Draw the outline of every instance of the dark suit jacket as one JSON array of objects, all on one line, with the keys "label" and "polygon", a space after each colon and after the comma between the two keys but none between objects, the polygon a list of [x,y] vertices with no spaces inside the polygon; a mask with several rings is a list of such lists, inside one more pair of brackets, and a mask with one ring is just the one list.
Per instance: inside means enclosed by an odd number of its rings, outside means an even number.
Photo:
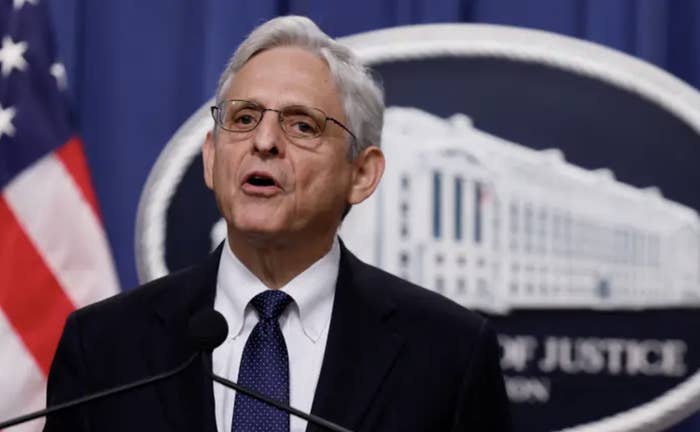
[{"label": "dark suit jacket", "polygon": [[[363,263],[342,247],[340,267],[327,345],[312,410],[316,414],[356,431],[509,431],[509,417],[495,336],[483,318],[442,297]],[[69,316],[50,372],[48,384],[48,404],[53,404],[172,369],[191,355],[184,338],[189,317],[197,310],[213,306],[221,247],[201,264],[149,283],[142,287],[79,310]],[[183,431],[215,432],[213,385],[205,376],[201,364],[196,364],[181,374],[166,381],[84,406],[47,419],[45,431]]]}]

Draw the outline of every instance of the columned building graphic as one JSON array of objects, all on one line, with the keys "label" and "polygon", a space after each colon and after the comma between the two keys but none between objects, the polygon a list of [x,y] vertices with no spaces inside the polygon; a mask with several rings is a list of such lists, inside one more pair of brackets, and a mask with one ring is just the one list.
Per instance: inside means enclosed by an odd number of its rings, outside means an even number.
[{"label": "columned building graphic", "polygon": [[557,149],[538,151],[489,135],[474,128],[468,118],[459,114],[445,120],[416,109],[395,107],[387,109],[382,144],[387,160],[386,174],[376,195],[350,212],[341,230],[342,237],[362,258],[388,271],[443,294],[467,306],[499,313],[515,308],[587,308],[610,309],[700,305],[700,219],[693,209],[665,199],[657,189],[639,189],[618,181],[608,169],[589,171],[566,162]]}]

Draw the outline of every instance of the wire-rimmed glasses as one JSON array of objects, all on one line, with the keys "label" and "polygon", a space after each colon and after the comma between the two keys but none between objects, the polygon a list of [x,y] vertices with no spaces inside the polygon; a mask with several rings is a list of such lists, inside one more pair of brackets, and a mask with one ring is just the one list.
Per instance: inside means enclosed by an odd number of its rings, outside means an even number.
[{"label": "wire-rimmed glasses", "polygon": [[217,125],[227,131],[237,133],[245,133],[254,130],[258,125],[267,111],[277,112],[280,126],[284,133],[296,144],[307,147],[314,147],[320,143],[319,137],[323,134],[328,121],[335,123],[356,139],[355,135],[344,125],[336,119],[328,116],[322,111],[316,108],[297,105],[292,105],[278,109],[266,108],[253,102],[244,100],[226,100],[211,108],[212,115]]}]

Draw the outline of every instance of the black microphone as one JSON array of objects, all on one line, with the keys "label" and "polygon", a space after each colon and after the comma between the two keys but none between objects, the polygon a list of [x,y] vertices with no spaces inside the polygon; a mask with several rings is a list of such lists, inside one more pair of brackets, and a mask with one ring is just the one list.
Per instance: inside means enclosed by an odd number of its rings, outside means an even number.
[{"label": "black microphone", "polygon": [[188,368],[201,353],[211,351],[225,340],[228,330],[225,319],[222,326],[220,321],[211,318],[210,310],[202,310],[195,314],[188,323],[187,338],[188,342],[195,351],[186,361],[169,371],[134,382],[88,395],[12,419],[0,423],[0,430],[55,413],[90,402],[125,392],[164,380],[178,374]]},{"label": "black microphone", "polygon": [[[203,365],[205,370],[212,380],[227,387],[293,415],[315,424],[329,430],[336,432],[352,432],[351,430],[343,427],[321,417],[301,411],[291,406],[270,398],[262,394],[244,387],[234,382],[214,374],[210,368],[206,357],[202,356]],[[219,332],[223,327],[224,331],[224,335],[221,340],[217,345],[223,342],[228,332],[228,327],[225,319],[217,310],[211,309],[201,312],[196,325],[205,328],[216,328]],[[214,349],[206,350],[202,349],[202,351],[208,352]],[[203,337],[202,346],[205,341]]]},{"label": "black microphone", "polygon": [[[134,382],[85,396],[12,419],[0,423],[0,430],[90,402],[158,382],[174,376],[188,368],[201,353],[210,353],[224,341],[228,332],[228,327],[225,319],[219,312],[212,309],[205,309],[199,311],[189,319],[187,333],[187,342],[195,352],[184,362],[172,370]],[[211,371],[206,357],[202,356],[204,370],[210,378],[216,382],[310,422],[335,432],[352,432],[352,431],[320,417],[306,413],[254,391],[241,386],[236,383],[218,376]]]},{"label": "black microphone", "polygon": [[187,342],[194,351],[198,353],[209,353],[224,342],[228,333],[228,326],[224,317],[217,311],[213,309],[203,309],[194,314],[190,319],[188,323],[187,336]]}]

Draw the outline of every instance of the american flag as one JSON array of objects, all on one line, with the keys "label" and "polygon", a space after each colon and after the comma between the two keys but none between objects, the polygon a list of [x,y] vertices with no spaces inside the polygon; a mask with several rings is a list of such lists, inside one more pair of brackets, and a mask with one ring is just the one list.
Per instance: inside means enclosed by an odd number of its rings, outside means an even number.
[{"label": "american flag", "polygon": [[[45,407],[46,378],[66,316],[75,309],[118,292],[118,283],[80,138],[75,134],[66,102],[65,69],[56,59],[54,42],[49,25],[48,8],[38,0],[0,0],[0,304],[0,420]],[[33,421],[12,431],[35,431],[41,429],[43,421]]]}]

